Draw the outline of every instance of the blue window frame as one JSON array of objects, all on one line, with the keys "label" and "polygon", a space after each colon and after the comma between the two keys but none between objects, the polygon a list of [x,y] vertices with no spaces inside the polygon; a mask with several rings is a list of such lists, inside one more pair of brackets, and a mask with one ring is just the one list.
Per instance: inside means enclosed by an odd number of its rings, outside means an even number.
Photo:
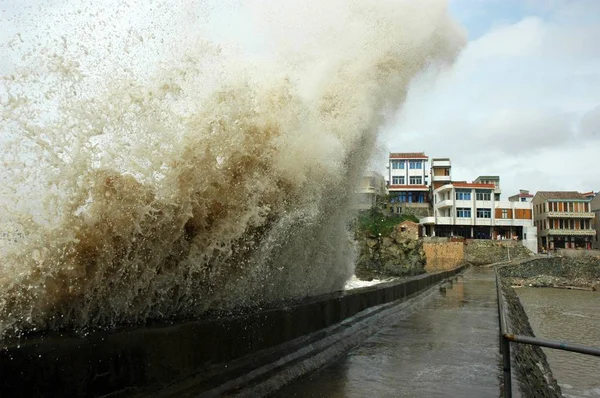
[{"label": "blue window frame", "polygon": [[471,216],[471,209],[469,208],[457,208],[456,215],[459,218],[470,218]]},{"label": "blue window frame", "polygon": [[410,176],[409,181],[411,186],[412,185],[421,185],[422,183],[422,177],[420,176]]},{"label": "blue window frame", "polygon": [[456,200],[471,200],[471,191],[469,190],[461,190],[457,189],[456,192]]},{"label": "blue window frame", "polygon": [[391,161],[392,165],[392,169],[404,169],[405,167],[405,161],[403,160],[393,160]]},{"label": "blue window frame", "polygon": [[409,163],[409,168],[412,169],[422,169],[422,161],[420,160],[410,160]]},{"label": "blue window frame", "polygon": [[489,208],[477,208],[477,218],[491,218],[491,209]]},{"label": "blue window frame", "polygon": [[405,183],[405,177],[403,176],[392,176],[392,184],[395,185],[404,185]]}]

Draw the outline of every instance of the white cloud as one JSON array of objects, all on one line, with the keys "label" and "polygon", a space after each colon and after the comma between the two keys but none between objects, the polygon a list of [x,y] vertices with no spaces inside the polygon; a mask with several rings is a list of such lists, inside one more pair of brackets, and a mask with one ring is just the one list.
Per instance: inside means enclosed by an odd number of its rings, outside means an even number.
[{"label": "white cloud", "polygon": [[550,5],[538,3],[540,15],[528,16],[513,24],[497,26],[479,38],[469,43],[452,69],[443,73],[433,81],[428,75],[415,82],[401,116],[387,131],[385,137],[389,150],[410,152],[424,150],[432,157],[452,157],[454,179],[471,180],[482,174],[500,174],[504,194],[510,195],[520,188],[534,190],[560,189],[567,190],[600,190],[600,175],[596,173],[597,157],[600,153],[600,46],[595,45],[600,39],[600,13],[590,16],[581,5],[589,1],[564,2],[556,1]]}]

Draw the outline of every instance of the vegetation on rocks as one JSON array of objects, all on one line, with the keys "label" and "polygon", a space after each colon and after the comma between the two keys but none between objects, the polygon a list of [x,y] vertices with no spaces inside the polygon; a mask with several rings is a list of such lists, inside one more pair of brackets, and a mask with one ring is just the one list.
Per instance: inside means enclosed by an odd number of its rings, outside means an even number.
[{"label": "vegetation on rocks", "polygon": [[425,257],[421,241],[408,233],[399,231],[397,225],[406,220],[415,221],[413,216],[401,216],[386,217],[375,209],[362,214],[357,221],[355,232],[358,249],[358,258],[355,273],[359,279],[367,280],[378,278],[409,276],[424,273]]},{"label": "vegetation on rocks", "polygon": [[392,215],[384,215],[378,208],[373,208],[369,210],[361,212],[357,218],[355,224],[355,234],[357,237],[387,235],[391,233],[397,225],[406,220],[412,221],[417,223],[419,222],[418,218],[413,215],[404,214]]}]

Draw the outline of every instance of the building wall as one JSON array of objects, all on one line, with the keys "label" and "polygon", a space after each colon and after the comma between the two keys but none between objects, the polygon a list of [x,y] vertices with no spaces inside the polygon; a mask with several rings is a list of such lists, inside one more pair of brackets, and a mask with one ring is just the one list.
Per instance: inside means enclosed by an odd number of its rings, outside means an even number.
[{"label": "building wall", "polygon": [[452,269],[464,262],[464,242],[431,242],[433,243],[423,242],[423,248],[426,258],[425,270],[428,272],[432,272]]},{"label": "building wall", "polygon": [[592,247],[595,249],[600,249],[599,233],[600,231],[600,194],[597,194],[591,202],[591,210],[595,215],[593,222],[593,227],[597,233],[593,238],[593,242]]},{"label": "building wall", "polygon": [[[568,248],[580,247],[591,248],[596,240],[597,234],[592,232],[594,221],[590,213],[590,202],[584,201],[580,199],[547,199],[540,194],[536,194],[533,200],[534,225],[537,227],[538,245],[539,249],[555,249],[564,246]],[[584,232],[581,226],[582,221]]]}]

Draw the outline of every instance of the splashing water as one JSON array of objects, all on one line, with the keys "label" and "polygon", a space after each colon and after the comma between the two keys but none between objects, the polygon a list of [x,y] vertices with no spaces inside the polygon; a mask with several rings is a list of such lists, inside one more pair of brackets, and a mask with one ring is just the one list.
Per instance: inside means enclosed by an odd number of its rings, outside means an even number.
[{"label": "splashing water", "polygon": [[0,336],[16,335],[28,330],[105,328],[157,319],[197,316],[211,309],[224,309],[339,290],[352,273],[352,252],[347,233],[352,189],[374,148],[377,132],[388,114],[399,107],[411,78],[428,66],[453,61],[463,42],[462,32],[448,16],[443,1],[279,1],[269,5],[259,2],[187,2],[177,6],[160,2],[105,2],[92,7],[73,1],[35,11],[44,15],[46,24],[15,34],[3,48],[17,61],[3,67],[0,94],[2,117],[0,128],[3,159],[0,225],[6,239],[2,240],[0,274]]}]

